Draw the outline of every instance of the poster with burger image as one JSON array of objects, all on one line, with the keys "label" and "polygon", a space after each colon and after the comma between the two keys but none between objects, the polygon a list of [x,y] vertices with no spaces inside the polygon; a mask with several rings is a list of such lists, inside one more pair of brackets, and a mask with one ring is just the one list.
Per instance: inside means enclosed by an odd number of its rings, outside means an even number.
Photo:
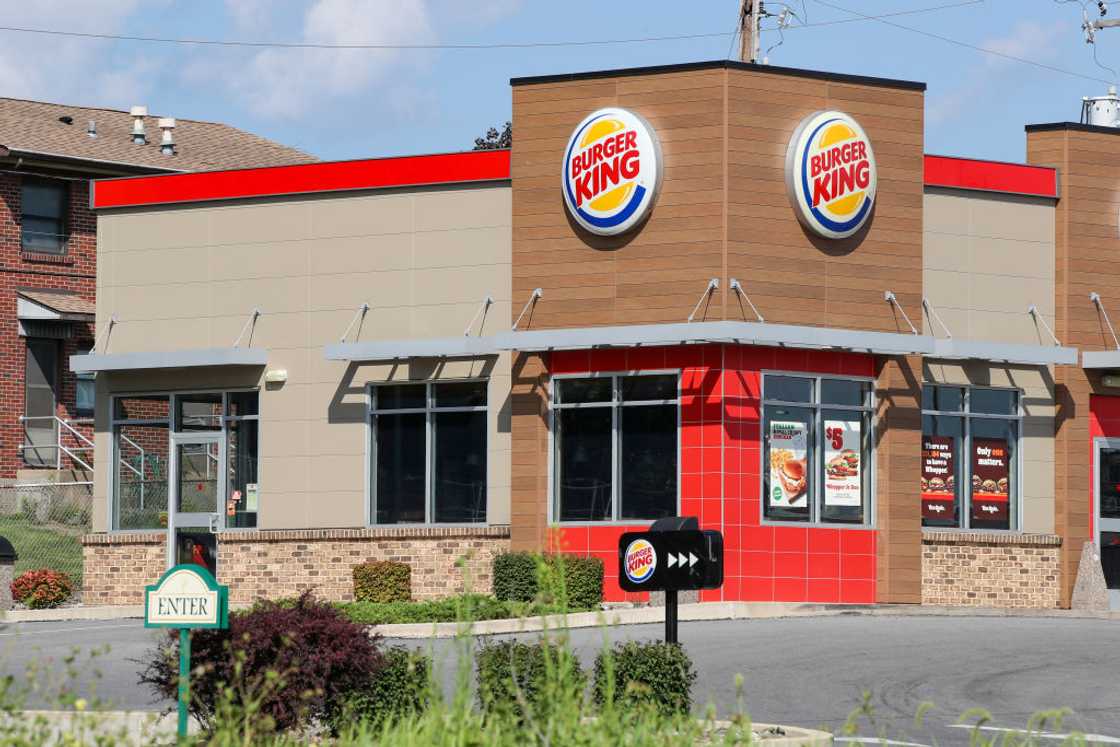
[{"label": "poster with burger image", "polygon": [[974,525],[978,523],[1007,525],[1009,518],[1009,459],[1010,451],[1006,440],[974,438],[972,444],[972,476],[971,480],[972,500],[971,518]]},{"label": "poster with burger image", "polygon": [[921,471],[921,488],[922,518],[928,520],[955,523],[955,476],[954,438],[950,436],[933,436],[927,435],[922,438]]},{"label": "poster with burger image", "polygon": [[769,478],[769,507],[776,508],[807,509],[808,472],[807,465],[807,424],[802,422],[774,420],[770,422],[769,441],[770,469]]},{"label": "poster with burger image", "polygon": [[862,502],[860,451],[861,425],[860,421],[825,420],[824,424],[825,446],[825,469],[824,500],[825,506],[860,506]]}]

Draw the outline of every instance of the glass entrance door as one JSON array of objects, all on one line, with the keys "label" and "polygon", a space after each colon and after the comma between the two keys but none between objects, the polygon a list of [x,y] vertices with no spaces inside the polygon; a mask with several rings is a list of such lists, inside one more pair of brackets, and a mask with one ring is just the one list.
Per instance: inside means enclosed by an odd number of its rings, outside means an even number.
[{"label": "glass entrance door", "polygon": [[1097,539],[1103,569],[1112,609],[1120,609],[1120,439],[1096,439],[1096,487],[1095,491]]},{"label": "glass entrance door", "polygon": [[170,461],[170,518],[168,532],[168,567],[178,564],[191,563],[203,566],[216,575],[217,548],[216,533],[224,528],[224,515],[221,510],[226,496],[226,463],[225,433],[220,432],[192,432],[172,435],[172,447]]}]

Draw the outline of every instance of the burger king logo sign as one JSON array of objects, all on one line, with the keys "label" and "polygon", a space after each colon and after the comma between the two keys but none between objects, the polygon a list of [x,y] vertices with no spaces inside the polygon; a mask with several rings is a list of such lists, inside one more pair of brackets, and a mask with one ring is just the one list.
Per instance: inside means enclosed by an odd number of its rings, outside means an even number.
[{"label": "burger king logo sign", "polygon": [[650,126],[639,116],[625,109],[605,108],[590,114],[575,128],[566,148],[562,170],[562,186],[566,205],[573,219],[587,231],[600,235],[616,235],[626,232],[642,221],[648,214],[657,193],[661,177],[661,157],[659,144]]},{"label": "burger king logo sign", "polygon": [[798,219],[808,229],[825,238],[838,239],[849,237],[862,228],[868,219],[875,200],[877,177],[876,163],[870,141],[860,125],[850,116],[838,111],[821,111],[808,116],[799,124],[789,143],[786,158],[786,181],[788,194]]},{"label": "burger king logo sign", "polygon": [[657,556],[653,545],[645,539],[636,539],[628,545],[624,554],[624,570],[630,581],[636,584],[643,583],[652,577],[657,565]]}]

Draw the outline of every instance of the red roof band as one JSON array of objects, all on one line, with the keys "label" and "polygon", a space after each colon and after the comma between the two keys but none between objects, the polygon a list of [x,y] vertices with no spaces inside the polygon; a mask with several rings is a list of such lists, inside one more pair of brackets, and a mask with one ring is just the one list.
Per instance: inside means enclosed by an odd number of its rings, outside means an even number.
[{"label": "red roof band", "polygon": [[96,180],[91,190],[91,209],[97,209],[341,191],[506,180],[510,178],[510,152],[506,150],[488,150],[445,154],[289,165],[285,166]]},{"label": "red roof band", "polygon": [[[285,166],[97,180],[91,191],[91,208],[98,209],[342,191],[462,183],[510,179],[510,150],[488,150],[445,154],[302,164]],[[1056,169],[1045,167],[950,157],[926,155],[924,159],[924,184],[930,186],[1009,193],[1054,198],[1058,196]]]},{"label": "red roof band", "polygon": [[943,187],[1016,194],[1052,198],[1058,198],[1057,171],[1052,168],[1019,164],[930,155],[925,155],[924,160],[924,186]]}]

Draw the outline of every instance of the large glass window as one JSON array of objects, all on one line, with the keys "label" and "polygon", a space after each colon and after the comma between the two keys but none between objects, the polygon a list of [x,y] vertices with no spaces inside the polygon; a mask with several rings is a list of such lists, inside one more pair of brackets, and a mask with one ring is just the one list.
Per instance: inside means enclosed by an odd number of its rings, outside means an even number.
[{"label": "large glass window", "polygon": [[378,524],[416,523],[468,523],[485,522],[487,493],[487,381],[456,381],[419,384],[377,385],[372,388],[371,406],[373,477],[372,494],[374,522]]},{"label": "large glass window", "polygon": [[1018,453],[1021,424],[1019,393],[1015,390],[973,387],[925,385],[922,394],[922,423],[921,494],[923,527],[939,527],[1006,530],[1017,528]]},{"label": "large glass window", "polygon": [[763,409],[762,514],[768,521],[844,524],[870,523],[871,468],[871,382],[864,380],[765,373],[763,380]]},{"label": "large glass window", "polygon": [[554,381],[553,418],[556,516],[561,521],[649,520],[676,515],[678,499],[678,379],[677,374],[624,375],[583,378],[559,378]]},{"label": "large glass window", "polygon": [[56,254],[65,254],[68,239],[66,216],[68,205],[68,184],[60,181],[29,179],[25,178],[22,183],[21,198],[21,245],[23,251]]},{"label": "large glass window", "polygon": [[166,395],[116,397],[113,410],[113,452],[113,528],[121,530],[161,529],[167,526],[169,463],[170,398]]},{"label": "large glass window", "polygon": [[259,448],[259,394],[255,391],[227,393],[226,398],[224,425],[226,436],[227,458],[227,484],[226,527],[231,528],[256,528],[259,508],[259,479],[258,470]]}]

